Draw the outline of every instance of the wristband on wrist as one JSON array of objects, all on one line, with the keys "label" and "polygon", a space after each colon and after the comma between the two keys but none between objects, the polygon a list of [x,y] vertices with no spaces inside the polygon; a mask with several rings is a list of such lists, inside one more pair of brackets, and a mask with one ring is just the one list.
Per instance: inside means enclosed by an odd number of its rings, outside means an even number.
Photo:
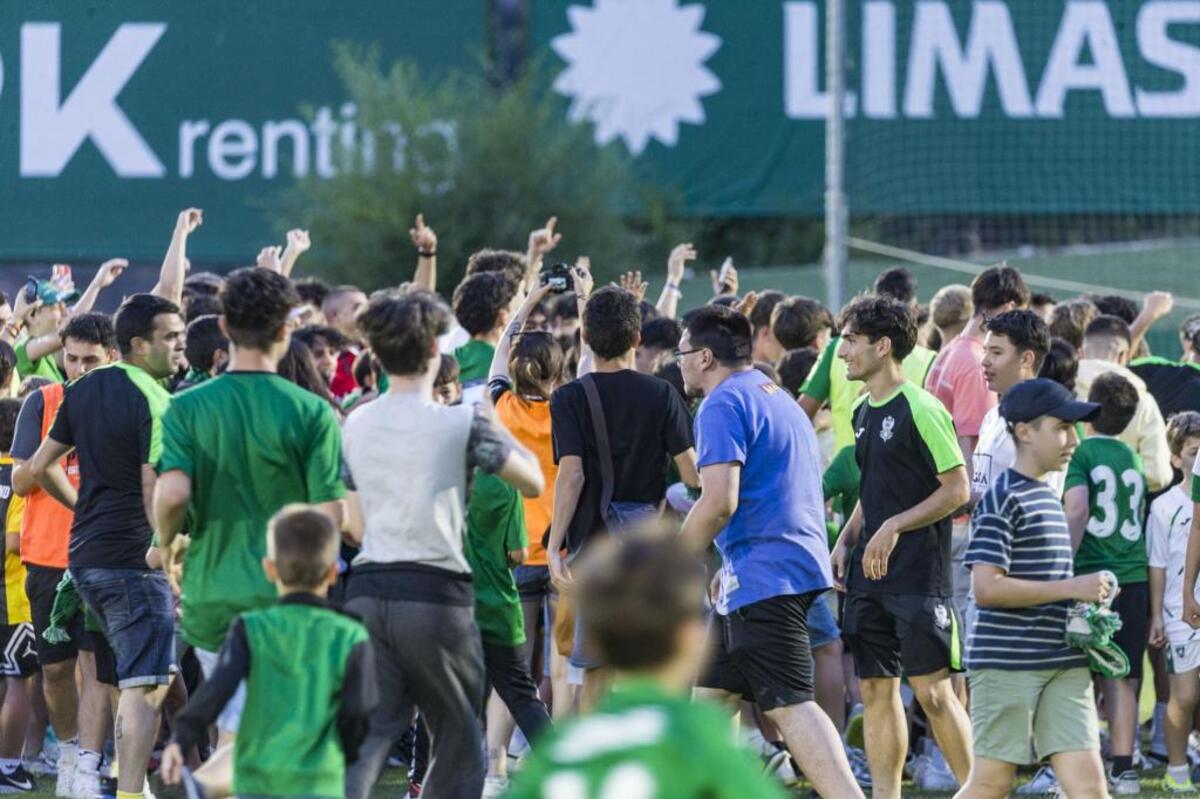
[{"label": "wristband on wrist", "polygon": [[418,255],[423,258],[430,258],[435,257],[437,253],[436,250],[424,250],[418,249]]}]

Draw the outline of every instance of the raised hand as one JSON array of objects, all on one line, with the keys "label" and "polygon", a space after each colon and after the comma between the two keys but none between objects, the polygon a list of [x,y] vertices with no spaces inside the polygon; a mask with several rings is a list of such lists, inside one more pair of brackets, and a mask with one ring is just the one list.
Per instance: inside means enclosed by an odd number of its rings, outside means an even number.
[{"label": "raised hand", "polygon": [[735,310],[744,315],[749,317],[758,301],[758,293],[750,290],[736,305]]},{"label": "raised hand", "polygon": [[177,218],[176,230],[186,235],[191,233],[203,223],[202,210],[197,208],[189,208],[180,212]]},{"label": "raised hand", "polygon": [[620,277],[617,284],[623,289],[633,294],[639,302],[644,299],[649,284],[643,280],[640,270],[624,272]]},{"label": "raised hand", "polygon": [[667,267],[667,280],[676,287],[680,285],[684,277],[687,262],[696,259],[697,255],[696,251],[691,243],[683,243],[675,246],[670,252]]},{"label": "raised hand", "polygon": [[574,291],[579,299],[585,299],[590,295],[594,285],[594,279],[590,270],[590,258],[586,256],[579,256],[572,270],[572,275]]},{"label": "raised hand", "polygon": [[116,280],[128,267],[128,260],[121,258],[116,258],[105,261],[99,268],[96,278],[99,288],[103,289],[112,285]]},{"label": "raised hand", "polygon": [[541,257],[552,251],[561,241],[562,235],[555,232],[557,217],[551,216],[544,227],[531,232],[529,236],[528,248],[529,254],[535,258]]},{"label": "raised hand", "polygon": [[738,272],[733,263],[732,259],[727,257],[722,264],[719,271],[710,270],[710,276],[712,283],[714,295],[731,294],[738,294],[739,283]]},{"label": "raised hand", "polygon": [[438,240],[435,231],[426,225],[422,214],[417,214],[414,227],[409,229],[410,237],[415,248],[420,252],[425,252],[429,253],[436,252]]},{"label": "raised hand", "polygon": [[281,247],[277,246],[269,246],[263,248],[257,256],[257,266],[274,272],[282,274]]},{"label": "raised hand", "polygon": [[287,248],[292,251],[297,255],[301,254],[309,250],[311,246],[309,234],[307,230],[296,228],[288,231],[286,235]]}]

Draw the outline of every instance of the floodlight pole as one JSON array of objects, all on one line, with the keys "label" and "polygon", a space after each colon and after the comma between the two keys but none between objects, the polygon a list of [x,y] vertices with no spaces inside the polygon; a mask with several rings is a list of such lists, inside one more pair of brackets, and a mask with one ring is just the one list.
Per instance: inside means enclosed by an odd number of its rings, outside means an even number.
[{"label": "floodlight pole", "polygon": [[823,258],[826,281],[828,306],[836,314],[844,302],[845,275],[847,259],[848,205],[844,184],[845,168],[845,31],[845,15],[844,0],[826,0],[826,76],[829,107],[826,120],[826,163],[825,222],[826,238]]}]

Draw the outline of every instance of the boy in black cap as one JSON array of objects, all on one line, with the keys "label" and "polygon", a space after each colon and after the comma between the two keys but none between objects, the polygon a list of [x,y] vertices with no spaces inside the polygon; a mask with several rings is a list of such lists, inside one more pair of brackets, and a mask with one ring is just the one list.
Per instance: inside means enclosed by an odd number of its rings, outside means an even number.
[{"label": "boy in black cap", "polygon": [[1074,425],[1097,415],[1099,405],[1077,401],[1067,389],[1045,378],[1018,383],[1004,395],[999,408],[1017,447],[1014,465],[996,478],[973,512],[971,544],[965,558],[980,614],[968,641],[967,662],[972,693],[972,720],[975,758],[968,782],[955,799],[1008,796],[1018,766],[1032,762],[1030,732],[1036,759],[1049,757],[1067,796],[1107,797],[1091,679],[1085,654],[1065,644],[1067,613],[1072,600],[1099,602],[1112,590],[1106,574],[1073,575],[1073,555],[1066,517],[1057,494],[1040,478],[1067,465],[1079,442]]}]

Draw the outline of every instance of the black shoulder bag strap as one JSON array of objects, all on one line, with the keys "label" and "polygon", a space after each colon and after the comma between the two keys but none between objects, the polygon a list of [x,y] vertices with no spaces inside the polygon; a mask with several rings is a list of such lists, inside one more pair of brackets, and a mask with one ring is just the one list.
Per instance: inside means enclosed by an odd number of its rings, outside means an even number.
[{"label": "black shoulder bag strap", "polygon": [[612,456],[605,419],[596,384],[592,375],[588,374],[580,378],[588,403],[598,450],[601,481],[600,513],[602,518],[606,519],[613,496],[614,488],[614,477]]}]

